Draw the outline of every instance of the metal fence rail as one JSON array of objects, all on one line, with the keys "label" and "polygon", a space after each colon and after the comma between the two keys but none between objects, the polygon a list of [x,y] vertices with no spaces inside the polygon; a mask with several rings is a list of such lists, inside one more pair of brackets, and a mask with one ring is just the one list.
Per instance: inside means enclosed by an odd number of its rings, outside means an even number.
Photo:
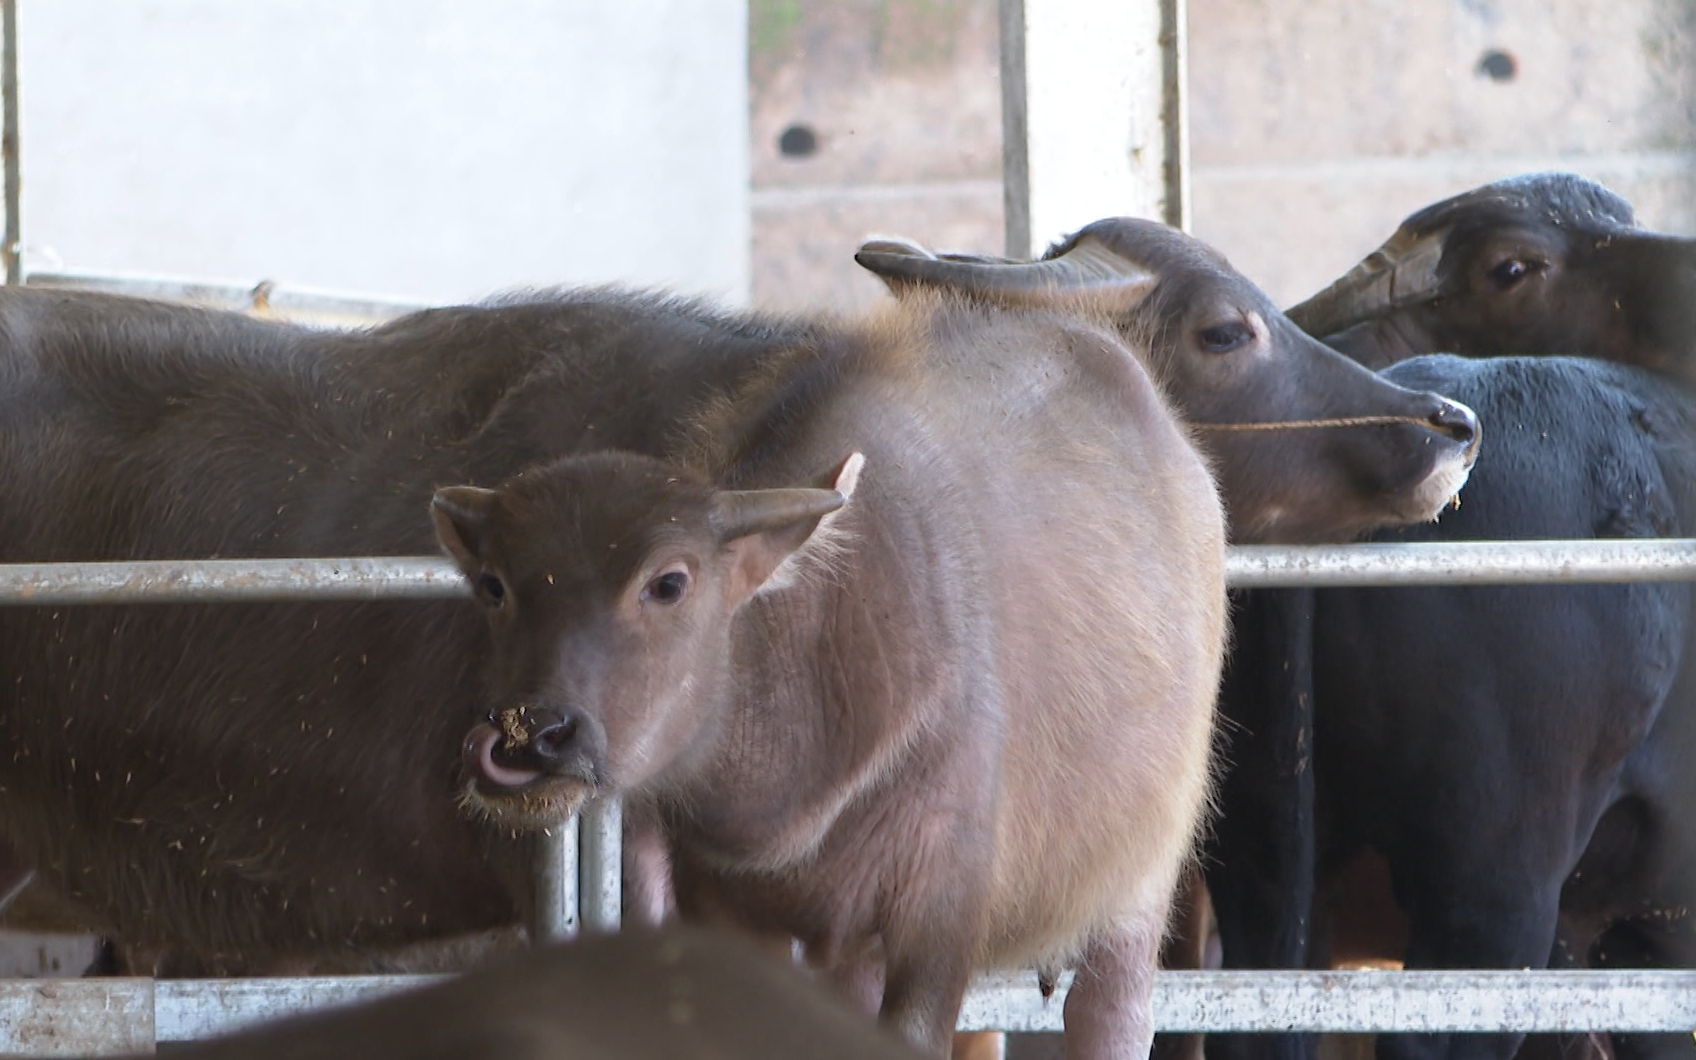
[{"label": "metal fence rail", "polygon": [[[1235,546],[1227,551],[1227,578],[1232,587],[1583,583],[1696,580],[1696,538],[1550,541],[1371,544],[1340,546]],[[345,557],[335,558],[189,560],[0,565],[0,604],[67,604],[234,601],[427,599],[469,596],[469,590],[453,563],[437,557]]]},{"label": "metal fence rail", "polygon": [[[1179,1032],[1376,1031],[1393,1032],[1590,1031],[1685,1032],[1696,1025],[1696,972],[1352,972],[1162,972],[1156,978],[1154,1006],[1158,1030]],[[133,979],[0,981],[0,1052],[46,1056],[150,1051],[155,1043],[194,1040],[229,1032],[260,1021],[418,988],[439,979],[436,975],[230,980],[169,980]],[[1059,1031],[1066,984],[1045,1000],[1033,974],[980,978],[968,995],[959,1026],[964,1030]]]},{"label": "metal fence rail", "polygon": [[1337,546],[1239,546],[1228,549],[1227,568],[1230,584],[1237,588],[1311,586],[1320,587],[1419,585],[1641,582],[1696,579],[1696,539],[1604,539],[1600,540],[1474,541],[1431,543],[1373,543]]},{"label": "metal fence rail", "polygon": [[194,280],[142,274],[122,275],[71,270],[27,270],[22,283],[30,287],[91,291],[192,304],[204,307],[255,313],[308,324],[345,327],[370,325],[430,307],[427,302],[378,296],[359,296],[285,285],[269,280],[251,282]]},{"label": "metal fence rail", "polygon": [[429,557],[354,557],[344,558],[157,561],[0,565],[0,605],[97,604],[191,602],[245,602],[428,599],[470,597],[470,590],[458,568],[444,559]]}]

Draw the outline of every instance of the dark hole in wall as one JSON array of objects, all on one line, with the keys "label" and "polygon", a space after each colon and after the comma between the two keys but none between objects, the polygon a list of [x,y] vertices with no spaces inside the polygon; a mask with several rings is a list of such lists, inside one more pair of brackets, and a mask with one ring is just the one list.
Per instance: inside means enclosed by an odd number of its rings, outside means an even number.
[{"label": "dark hole in wall", "polygon": [[1496,48],[1484,52],[1479,59],[1475,68],[1477,74],[1498,82],[1512,81],[1517,73],[1517,62],[1511,53]]},{"label": "dark hole in wall", "polygon": [[818,138],[813,129],[805,124],[795,124],[786,128],[779,136],[778,147],[783,156],[791,158],[805,158],[814,155],[818,149]]}]

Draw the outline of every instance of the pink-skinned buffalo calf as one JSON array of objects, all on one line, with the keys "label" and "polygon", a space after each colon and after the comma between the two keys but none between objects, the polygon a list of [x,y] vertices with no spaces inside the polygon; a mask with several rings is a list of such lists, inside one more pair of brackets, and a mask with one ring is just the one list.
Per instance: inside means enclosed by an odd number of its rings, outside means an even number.
[{"label": "pink-skinned buffalo calf", "polygon": [[934,296],[902,300],[876,327],[831,344],[788,351],[690,425],[672,460],[612,451],[570,458],[521,473],[494,490],[458,485],[435,494],[437,534],[474,585],[492,628],[486,717],[468,726],[466,806],[501,828],[532,830],[556,823],[591,795],[622,796],[666,836],[681,913],[799,938],[811,962],[845,983],[882,968],[881,1019],[933,1053],[948,1045],[973,970],[1080,964],[1065,1015],[1074,1056],[1139,1056],[1151,1039],[1151,979],[1173,889],[1206,799],[1212,712],[1224,638],[1223,517],[1206,467],[1150,379],[1110,331],[1042,312],[993,310]]}]

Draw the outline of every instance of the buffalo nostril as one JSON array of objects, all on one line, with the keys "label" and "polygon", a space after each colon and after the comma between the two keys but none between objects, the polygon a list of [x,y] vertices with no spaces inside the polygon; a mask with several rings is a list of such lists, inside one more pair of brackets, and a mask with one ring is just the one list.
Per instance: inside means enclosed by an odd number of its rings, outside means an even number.
[{"label": "buffalo nostril", "polygon": [[532,735],[536,752],[543,760],[556,761],[565,756],[571,749],[580,726],[578,718],[574,715],[570,715],[536,730]]},{"label": "buffalo nostril", "polygon": [[1479,429],[1477,416],[1466,406],[1451,402],[1443,401],[1431,415],[1428,422],[1438,430],[1464,445],[1469,444],[1478,437]]}]

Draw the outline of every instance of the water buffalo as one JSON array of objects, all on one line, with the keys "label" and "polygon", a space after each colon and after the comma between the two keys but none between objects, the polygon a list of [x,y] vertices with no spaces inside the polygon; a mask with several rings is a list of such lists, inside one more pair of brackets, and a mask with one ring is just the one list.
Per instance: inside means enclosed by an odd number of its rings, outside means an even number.
[{"label": "water buffalo", "polygon": [[[1309,337],[1213,248],[1156,222],[1120,218],[1095,222],[1051,248],[1040,262],[1021,262],[964,254],[934,255],[910,243],[882,240],[866,244],[855,258],[898,293],[937,288],[1015,306],[1043,303],[1058,293],[1137,283],[1145,293],[1114,320],[1130,342],[1149,349],[1148,362],[1212,457],[1229,514],[1234,542],[1313,543],[1350,540],[1376,525],[1424,521],[1434,496],[1459,485],[1442,480],[1423,490],[1410,487],[1425,471],[1420,462],[1390,472],[1406,458],[1409,439],[1430,437],[1430,429],[1475,448],[1478,422],[1464,407],[1433,405],[1429,396],[1393,401],[1378,396],[1382,382]],[[1226,395],[1247,388],[1260,402],[1252,415]],[[1352,482],[1339,496],[1337,470]],[[1310,475],[1304,468],[1329,468],[1325,475]]]},{"label": "water buffalo", "polygon": [[661,932],[631,931],[531,951],[450,981],[374,1002],[269,1024],[225,1038],[173,1047],[172,1054],[190,1060],[262,1060],[309,1057],[325,1060],[479,1060],[488,1056],[510,1060],[752,1060],[763,1057],[804,1056],[833,1060],[914,1060],[919,1054],[843,1007],[840,1002],[735,935],[672,926]]},{"label": "water buffalo", "polygon": [[[1119,219],[1094,223],[1053,247],[1038,262],[1020,262],[976,254],[934,253],[903,239],[869,241],[855,257],[899,295],[941,288],[1017,306],[1042,301],[1053,290],[1086,288],[1124,276],[1126,261],[1140,261],[1152,290],[1116,322],[1131,341],[1151,344],[1151,369],[1164,380],[1217,463],[1233,540],[1245,542],[1317,543],[1352,539],[1364,530],[1364,523],[1339,519],[1329,484],[1312,480],[1293,491],[1286,475],[1273,488],[1284,498],[1266,506],[1273,467],[1284,460],[1304,464],[1354,460],[1383,443],[1398,444],[1381,423],[1343,411],[1365,407],[1358,398],[1338,399],[1343,387],[1374,388],[1380,381],[1353,366],[1339,369],[1339,358],[1292,323],[1256,286],[1240,276],[1216,250],[1153,222]],[[1278,422],[1244,423],[1240,414],[1216,400],[1213,381],[1228,373],[1267,396]],[[1178,927],[1165,958],[1170,967],[1197,967],[1205,925],[1195,917]],[[1476,421],[1463,415],[1452,420],[1439,411],[1430,421],[1447,424],[1476,445]],[[1164,1055],[1192,1055],[1194,1040],[1164,1042]],[[1256,518],[1238,498],[1253,502],[1269,515]],[[1193,915],[1203,909],[1193,894],[1183,908]],[[1229,427],[1286,428],[1278,431],[1220,429]],[[1327,424],[1322,430],[1297,424]]]},{"label": "water buffalo", "polygon": [[[1293,591],[1245,594],[1223,700],[1232,747],[1210,881],[1230,966],[1261,967],[1383,956],[1417,967],[1515,967],[1596,963],[1695,966],[1696,834],[1683,822],[1695,793],[1686,764],[1696,751],[1696,661],[1690,587],[1680,584]],[[1461,509],[1436,526],[1384,532],[1385,540],[1641,537],[1696,535],[1696,396],[1682,379],[1634,366],[1669,363],[1668,307],[1621,298],[1611,341],[1595,351],[1624,364],[1559,357],[1467,361],[1423,356],[1389,368],[1386,377],[1465,399],[1495,426]],[[1293,313],[1369,363],[1400,361],[1440,335],[1475,355],[1525,348],[1517,335],[1584,334],[1592,303],[1502,298],[1486,323],[1461,296],[1389,298],[1419,285],[1384,279],[1394,256],[1383,252]],[[1508,245],[1562,246],[1583,216],[1630,219],[1630,208],[1605,190],[1570,176],[1539,176],[1496,184],[1416,214],[1401,232],[1434,230],[1419,218],[1456,218],[1426,258],[1446,293]],[[1397,911],[1378,938],[1363,938],[1332,918],[1363,900],[1349,890],[1365,852],[1382,860]],[[1379,1056],[1511,1055],[1520,1036],[1381,1037]],[[1616,1052],[1690,1052],[1688,1036],[1615,1036]],[[1218,1039],[1216,1054],[1302,1051],[1302,1042]],[[1666,260],[1672,239],[1643,237],[1645,261]],[[1559,259],[1533,271],[1553,285],[1567,269]]]},{"label": "water buffalo", "polygon": [[1648,231],[1636,226],[1632,205],[1599,184],[1569,173],[1538,173],[1492,183],[1427,207],[1408,217],[1384,245],[1329,287],[1288,311],[1292,320],[1368,366],[1379,367],[1420,353],[1441,351],[1470,356],[1579,355],[1696,377],[1696,240]]},{"label": "water buffalo", "polygon": [[[1205,792],[1210,721],[1223,635],[1222,517],[1201,460],[1118,341],[1075,324],[935,300],[905,302],[870,334],[780,352],[759,379],[725,395],[671,460],[600,451],[528,470],[496,490],[453,486],[435,494],[438,532],[482,597],[494,633],[488,720],[470,729],[467,805],[499,827],[539,828],[563,818],[586,794],[618,794],[664,825],[681,912],[801,939],[810,959],[845,977],[874,962],[884,973],[881,1015],[919,1045],[946,1046],[972,969],[1082,961],[1066,1020],[1080,1055],[1134,1055],[1148,1046],[1152,958]],[[1055,783],[1059,761],[1089,783]],[[951,423],[972,425],[969,443],[950,440]]]},{"label": "water buffalo", "polygon": [[[1050,273],[1016,311],[977,297],[928,298],[860,323],[729,315],[680,300],[594,290],[424,312],[365,333],[326,332],[105,296],[20,290],[1,291],[0,558],[9,561],[419,553],[436,547],[427,515],[435,489],[452,483],[486,488],[565,456],[611,450],[689,461],[701,426],[798,350],[833,351],[905,337],[926,353],[973,338],[979,385],[998,394],[1030,377],[999,352],[1022,342],[1046,356],[1106,349],[1131,379],[1153,365],[1176,401],[1220,424],[1281,419],[1279,376],[1303,377],[1312,417],[1381,417],[1388,425],[1335,429],[1320,446],[1292,434],[1253,435],[1284,457],[1265,461],[1233,436],[1214,453],[1233,515],[1250,538],[1294,521],[1346,528],[1432,516],[1460,485],[1477,447],[1476,421],[1459,405],[1392,386],[1267,324],[1258,292],[1177,237],[1127,223],[1075,241],[1093,271],[1058,283]],[[527,840],[460,814],[456,802],[466,776],[461,747],[494,642],[474,610],[440,603],[18,608],[0,612],[0,653],[14,678],[0,715],[0,834],[70,914],[137,947],[172,950],[171,971],[244,970],[514,923],[528,899]],[[947,448],[1003,427],[962,418],[938,405],[934,431],[852,442],[874,458],[866,481],[964,461]],[[1082,317],[1106,312],[1135,329],[1137,306],[1170,285],[1188,285],[1220,315],[1195,333],[1154,332],[1133,348],[1092,329]],[[484,734],[473,741],[475,774],[498,762]],[[1058,374],[1025,394],[1034,409],[1064,382]],[[1246,487],[1235,462],[1256,462],[1261,482]],[[925,507],[957,508],[966,495],[945,492]],[[1293,494],[1311,502],[1298,517],[1279,512]],[[1035,447],[1007,467],[1039,459]]]}]

